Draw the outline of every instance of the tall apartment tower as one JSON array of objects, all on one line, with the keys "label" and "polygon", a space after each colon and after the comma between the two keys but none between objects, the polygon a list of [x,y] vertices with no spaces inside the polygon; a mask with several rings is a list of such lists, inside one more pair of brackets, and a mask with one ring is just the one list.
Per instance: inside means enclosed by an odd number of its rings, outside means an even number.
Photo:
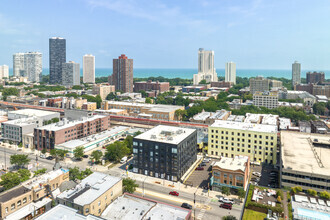
[{"label": "tall apartment tower", "polygon": [[7,65],[3,65],[1,66],[0,67],[0,79],[7,78],[9,78],[9,67]]},{"label": "tall apartment tower", "polygon": [[214,51],[207,51],[202,48],[200,48],[198,52],[198,73],[193,75],[193,83],[194,85],[198,85],[200,81],[205,80],[206,80],[207,83],[212,82],[216,82],[218,81],[218,77],[216,71],[216,69],[214,67]]},{"label": "tall apartment tower", "polygon": [[301,83],[301,64],[296,61],[292,64],[292,85],[294,86]]},{"label": "tall apartment tower", "polygon": [[120,90],[124,92],[133,92],[133,59],[128,59],[126,55],[122,53],[122,55],[117,58],[119,59],[113,59],[113,73],[109,78],[109,82],[111,85],[115,85],[115,90]]},{"label": "tall apartment tower", "polygon": [[50,79],[50,84],[61,84],[62,82],[62,64],[67,62],[66,61],[66,39],[57,37],[53,37],[49,39],[49,59]]},{"label": "tall apartment tower", "polygon": [[233,82],[231,83],[236,84],[236,64],[233,62],[227,62],[225,68],[225,82]]},{"label": "tall apartment tower", "polygon": [[270,82],[269,79],[263,78],[262,76],[258,76],[254,78],[250,78],[249,82],[250,86],[250,92],[252,95],[257,92],[262,92],[269,91],[269,86]]},{"label": "tall apartment tower", "polygon": [[313,83],[314,84],[321,82],[324,82],[325,80],[325,73],[323,72],[319,72],[313,71],[315,72],[307,72],[306,75],[306,80],[307,84]]},{"label": "tall apartment tower", "polygon": [[95,56],[94,56],[90,54],[87,54],[83,56],[83,83],[95,83]]},{"label": "tall apartment tower", "polygon": [[23,76],[28,78],[28,81],[35,82],[39,82],[42,74],[42,54],[38,52],[29,52],[24,54],[24,72]]},{"label": "tall apartment tower", "polygon": [[76,63],[72,61],[67,62],[69,63],[63,63],[61,72],[62,74],[61,78],[62,80],[62,85],[70,87],[70,86],[79,85],[80,85],[80,67],[79,63]]},{"label": "tall apartment tower", "polygon": [[22,53],[15,53],[13,56],[13,76],[20,77],[18,76],[23,76],[24,74],[24,55],[26,54]]}]

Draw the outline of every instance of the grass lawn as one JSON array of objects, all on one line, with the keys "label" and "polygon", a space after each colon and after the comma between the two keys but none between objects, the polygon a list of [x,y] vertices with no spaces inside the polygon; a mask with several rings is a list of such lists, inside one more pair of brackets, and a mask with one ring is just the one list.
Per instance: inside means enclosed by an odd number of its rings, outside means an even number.
[{"label": "grass lawn", "polygon": [[245,209],[244,213],[243,220],[265,220],[263,219],[267,217],[267,215],[266,214],[254,211],[249,209]]}]

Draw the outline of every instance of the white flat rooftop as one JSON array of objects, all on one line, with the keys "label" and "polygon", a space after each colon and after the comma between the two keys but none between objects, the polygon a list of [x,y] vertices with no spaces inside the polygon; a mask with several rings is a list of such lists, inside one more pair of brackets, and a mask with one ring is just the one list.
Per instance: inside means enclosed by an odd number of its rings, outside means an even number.
[{"label": "white flat rooftop", "polygon": [[60,113],[49,111],[40,110],[34,109],[20,109],[22,110],[10,111],[9,110],[8,115],[13,114],[17,114],[29,116],[34,116],[41,117],[55,114],[59,114]]},{"label": "white flat rooftop", "polygon": [[120,105],[128,107],[141,107],[146,108],[150,111],[161,112],[170,112],[174,111],[178,109],[180,109],[184,106],[169,105],[155,104],[135,103],[131,102],[115,101],[108,101],[108,104],[116,105]]},{"label": "white flat rooftop", "polygon": [[222,157],[221,157],[220,161],[216,162],[213,166],[217,166],[222,169],[230,170],[234,171],[236,170],[240,170],[244,172],[245,172],[246,166],[247,161],[248,163],[248,156],[235,156],[234,158]]},{"label": "white flat rooftop", "polygon": [[61,204],[59,204],[50,210],[40,216],[35,219],[38,220],[83,220],[104,220],[101,218],[96,216],[90,215],[85,216],[76,212],[78,212],[77,210]]},{"label": "white flat rooftop", "polygon": [[183,208],[170,205],[162,203],[158,203],[157,201],[150,200],[127,194],[122,195],[124,196],[119,197],[113,202],[108,206],[102,214],[101,217],[108,220],[140,220],[145,219],[170,220],[182,220],[186,219],[190,212],[191,211]]},{"label": "white flat rooftop", "polygon": [[173,144],[178,144],[194,132],[197,131],[194,129],[177,127],[171,126],[159,125],[135,137],[136,139],[147,140],[151,141],[158,142]]},{"label": "white flat rooftop", "polygon": [[269,125],[257,124],[243,122],[229,121],[220,120],[216,120],[210,127],[226,128],[229,129],[242,130],[258,132],[269,133],[277,133],[277,126],[273,125]]},{"label": "white flat rooftop", "polygon": [[52,131],[56,131],[71,127],[76,125],[82,123],[89,121],[93,121],[93,120],[106,117],[107,116],[101,115],[94,115],[90,117],[84,117],[79,120],[70,121],[66,120],[63,120],[59,122],[43,126],[38,128],[39,129],[47,130]]},{"label": "white flat rooftop", "polygon": [[282,153],[282,157],[283,165],[284,169],[290,169],[290,170],[323,175],[329,175],[330,171],[330,149],[327,148],[313,147],[320,158],[322,163],[324,167],[321,168],[312,150],[311,146],[310,141],[313,142],[316,138],[318,141],[318,143],[326,143],[330,144],[330,136],[328,135],[317,134],[298,132],[285,131],[281,131]]},{"label": "white flat rooftop", "polygon": [[[79,184],[73,189],[68,190],[61,193],[58,197],[63,199],[70,200],[71,197],[76,196],[73,200],[73,203],[83,206],[91,203],[94,201],[111,188],[120,181],[121,181],[121,178],[112,176],[102,173],[98,172],[94,172],[94,173],[82,180],[80,184]],[[90,186],[90,188],[82,193],[82,190]]]},{"label": "white flat rooftop", "polygon": [[193,117],[194,120],[204,121],[205,120],[209,117],[211,116],[211,112],[202,112],[194,116]]}]

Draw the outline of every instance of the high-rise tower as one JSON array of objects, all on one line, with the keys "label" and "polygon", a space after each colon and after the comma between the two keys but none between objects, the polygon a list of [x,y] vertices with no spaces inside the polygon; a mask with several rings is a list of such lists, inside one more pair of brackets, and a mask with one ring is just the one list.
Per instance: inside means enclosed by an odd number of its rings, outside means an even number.
[{"label": "high-rise tower", "polygon": [[207,51],[202,48],[200,48],[198,52],[198,73],[193,75],[193,84],[195,85],[199,84],[200,81],[205,80],[206,80],[207,84],[209,82],[217,82],[218,80],[217,74],[215,69],[214,66],[214,51]]},{"label": "high-rise tower", "polygon": [[87,54],[83,56],[83,83],[95,83],[95,56],[94,56],[90,54]]},{"label": "high-rise tower", "polygon": [[236,84],[236,64],[233,62],[227,62],[225,68],[225,82],[233,82],[231,83]]},{"label": "high-rise tower", "polygon": [[294,86],[301,83],[301,64],[296,61],[292,64],[292,85]]},{"label": "high-rise tower", "polygon": [[15,53],[13,56],[13,76],[14,76],[18,77],[23,75],[24,73],[24,54],[26,53]]},{"label": "high-rise tower", "polygon": [[113,73],[109,78],[109,83],[113,85],[115,85],[115,90],[120,90],[124,92],[133,92],[133,59],[129,59],[124,55],[126,54],[122,54],[118,59],[113,59]]},{"label": "high-rise tower", "polygon": [[69,63],[63,63],[62,66],[62,72],[61,70],[62,76],[61,75],[62,80],[62,85],[67,86],[81,85],[80,84],[80,67],[79,63],[76,63],[72,61],[67,62]]},{"label": "high-rise tower", "polygon": [[61,84],[62,82],[62,64],[67,62],[66,61],[66,39],[57,37],[53,37],[49,39],[49,61],[50,81],[49,79],[50,84]]},{"label": "high-rise tower", "polygon": [[29,52],[24,54],[24,72],[23,76],[28,78],[28,81],[33,82],[39,82],[42,72],[42,54],[38,52]]}]

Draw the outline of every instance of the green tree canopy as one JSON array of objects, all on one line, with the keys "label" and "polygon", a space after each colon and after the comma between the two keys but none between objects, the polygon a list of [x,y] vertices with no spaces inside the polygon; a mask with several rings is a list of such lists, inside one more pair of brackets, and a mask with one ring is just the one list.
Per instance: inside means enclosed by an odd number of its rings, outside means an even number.
[{"label": "green tree canopy", "polygon": [[108,94],[106,98],[106,100],[112,100],[116,99],[117,96],[112,92]]},{"label": "green tree canopy", "polygon": [[50,154],[55,157],[60,158],[58,159],[63,160],[66,155],[68,152],[68,150],[56,149],[52,149],[51,151],[50,149]]},{"label": "green tree canopy", "polygon": [[28,155],[20,154],[15,154],[10,156],[10,162],[11,164],[16,166],[17,167],[23,167],[29,163],[30,162],[30,158],[29,160]]},{"label": "green tree canopy", "polygon": [[75,158],[77,159],[81,159],[84,155],[84,147],[78,147],[74,149],[73,152]]},{"label": "green tree canopy", "polygon": [[102,151],[96,150],[91,153],[91,157],[89,157],[93,160],[94,160],[95,163],[99,163],[103,155]]},{"label": "green tree canopy", "polygon": [[74,168],[69,168],[69,179],[73,181],[80,180],[84,179],[85,178],[93,173],[89,168],[87,168],[83,171],[80,171],[79,167],[75,166]]},{"label": "green tree canopy", "polygon": [[133,193],[134,193],[136,189],[139,185],[137,184],[135,180],[128,178],[124,178],[123,181],[123,188],[124,192]]},{"label": "green tree canopy", "polygon": [[116,162],[120,161],[121,158],[130,153],[130,150],[124,142],[116,141],[116,142],[111,144],[106,147],[106,151],[105,156],[108,160],[112,161],[116,161]]},{"label": "green tree canopy", "polygon": [[7,190],[16,186],[25,181],[29,179],[31,174],[29,170],[23,169],[21,169],[16,172],[9,172],[5,174],[4,173],[1,177],[0,185],[2,186]]}]

